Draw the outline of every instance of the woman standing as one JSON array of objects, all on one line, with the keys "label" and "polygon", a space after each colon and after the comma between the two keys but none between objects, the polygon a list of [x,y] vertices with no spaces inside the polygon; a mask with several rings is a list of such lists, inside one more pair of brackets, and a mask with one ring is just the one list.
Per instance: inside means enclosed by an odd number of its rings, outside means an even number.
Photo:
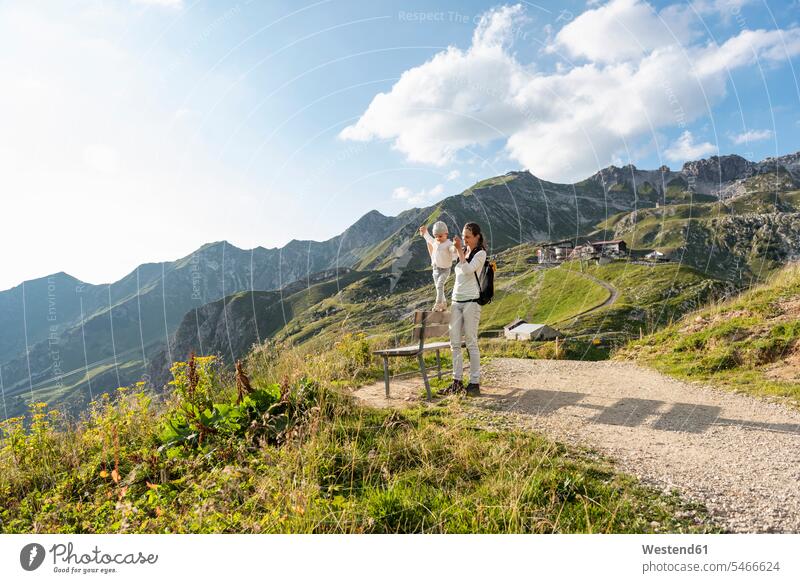
[{"label": "woman standing", "polygon": [[[463,247],[461,237],[454,237],[454,245],[458,254],[458,261],[455,267],[455,281],[452,297],[450,325],[450,340],[453,364],[453,383],[442,391],[446,394],[464,392],[471,394],[479,394],[480,370],[480,358],[477,336],[482,306],[476,302],[480,296],[480,289],[477,276],[481,273],[487,257],[485,241],[478,223],[470,222],[465,225],[462,232],[463,238]],[[465,388],[462,381],[463,369],[463,358],[461,344],[462,334],[469,356],[470,366],[469,383]]]}]

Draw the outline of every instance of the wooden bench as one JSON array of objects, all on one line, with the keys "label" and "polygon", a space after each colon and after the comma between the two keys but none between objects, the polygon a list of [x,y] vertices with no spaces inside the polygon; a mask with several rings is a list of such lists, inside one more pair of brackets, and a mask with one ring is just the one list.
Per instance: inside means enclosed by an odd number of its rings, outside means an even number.
[{"label": "wooden bench", "polygon": [[418,343],[407,346],[373,351],[373,354],[382,356],[384,370],[385,392],[387,399],[390,393],[390,378],[388,361],[389,357],[416,356],[426,389],[428,399],[431,400],[431,391],[423,356],[425,352],[436,351],[437,378],[441,380],[441,360],[440,351],[445,348],[450,348],[450,342],[441,341],[425,344],[425,340],[431,338],[449,334],[449,326],[450,312],[414,311],[413,341],[417,339]]}]

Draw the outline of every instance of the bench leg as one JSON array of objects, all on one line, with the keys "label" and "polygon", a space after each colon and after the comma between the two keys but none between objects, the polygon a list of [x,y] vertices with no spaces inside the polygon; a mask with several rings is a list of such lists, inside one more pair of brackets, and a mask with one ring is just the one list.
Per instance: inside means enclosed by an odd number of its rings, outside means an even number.
[{"label": "bench leg", "polygon": [[437,374],[437,379],[441,381],[441,364],[440,351],[438,348],[436,351]]},{"label": "bench leg", "polygon": [[388,356],[383,356],[384,379],[385,383],[385,395],[388,400],[390,392],[388,359]]},{"label": "bench leg", "polygon": [[422,353],[419,353],[417,356],[420,369],[424,382],[427,394],[427,399],[430,400],[432,398],[430,386],[425,367],[424,359]]}]

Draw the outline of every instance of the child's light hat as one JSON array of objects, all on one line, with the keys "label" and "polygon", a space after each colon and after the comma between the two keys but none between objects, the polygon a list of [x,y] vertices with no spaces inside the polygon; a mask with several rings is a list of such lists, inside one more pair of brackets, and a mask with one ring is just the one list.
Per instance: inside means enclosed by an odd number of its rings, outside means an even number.
[{"label": "child's light hat", "polygon": [[434,236],[440,234],[448,233],[448,228],[446,224],[442,221],[438,221],[434,223],[432,228],[432,232]]}]

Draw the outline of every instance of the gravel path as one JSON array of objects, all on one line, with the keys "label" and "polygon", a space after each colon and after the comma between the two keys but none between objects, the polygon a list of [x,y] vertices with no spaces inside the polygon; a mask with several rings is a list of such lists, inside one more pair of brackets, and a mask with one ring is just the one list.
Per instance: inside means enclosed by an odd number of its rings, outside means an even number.
[{"label": "gravel path", "polygon": [[[619,469],[667,492],[677,489],[684,498],[705,504],[716,523],[733,532],[800,532],[800,412],[776,403],[679,381],[632,363],[504,359],[495,359],[483,369],[482,396],[470,400],[523,428],[535,430],[561,441],[593,448],[616,460]],[[376,406],[406,406],[419,400],[420,381],[406,380],[392,385],[392,399],[385,401],[382,383],[356,390],[356,396]]]},{"label": "gravel path", "polygon": [[781,405],[696,384],[685,383],[631,363],[603,361],[599,362],[496,359],[485,369],[482,402],[492,409],[511,412],[523,425],[567,442],[590,446],[616,459],[621,469],[667,491],[676,488],[686,498],[704,503],[718,523],[735,532],[800,532],[800,413]]}]

